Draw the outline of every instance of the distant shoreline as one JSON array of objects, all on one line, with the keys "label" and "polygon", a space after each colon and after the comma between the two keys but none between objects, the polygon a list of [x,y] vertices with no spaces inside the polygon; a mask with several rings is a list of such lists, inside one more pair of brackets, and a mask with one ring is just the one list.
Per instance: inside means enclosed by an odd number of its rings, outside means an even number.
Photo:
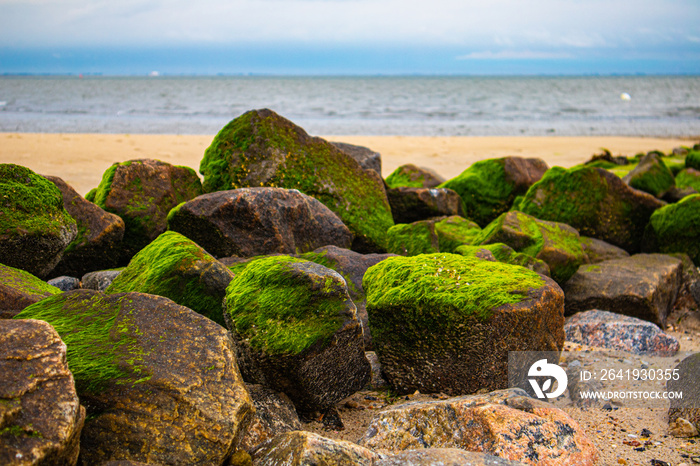
[{"label": "distant shoreline", "polygon": [[[691,146],[700,139],[590,136],[567,137],[563,136],[362,136],[334,136],[324,136],[324,139],[369,147],[382,155],[382,174],[385,178],[398,166],[409,163],[430,168],[448,180],[479,160],[509,156],[534,157],[543,159],[551,166],[570,167],[584,162],[604,147],[616,155],[620,154],[629,156],[652,150],[668,152],[678,146]],[[0,133],[0,163],[12,163],[25,166],[40,174],[59,176],[83,195],[98,185],[104,172],[112,163],[141,158],[153,158],[177,165],[185,165],[198,171],[200,160],[215,135],[116,134],[27,133]]]}]

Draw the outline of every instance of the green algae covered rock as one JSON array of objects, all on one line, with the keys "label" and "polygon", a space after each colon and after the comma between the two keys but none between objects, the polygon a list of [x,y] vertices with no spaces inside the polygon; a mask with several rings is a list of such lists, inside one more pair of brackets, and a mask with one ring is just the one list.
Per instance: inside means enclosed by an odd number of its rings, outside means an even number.
[{"label": "green algae covered rock", "polygon": [[695,191],[700,192],[700,169],[686,168],[679,172],[676,176],[676,186],[679,188],[693,188]]},{"label": "green algae covered rock", "polygon": [[508,211],[516,196],[524,194],[531,185],[541,178],[548,168],[545,162],[539,159],[525,159],[517,157],[505,157],[507,158],[485,160],[475,163],[458,176],[441,184],[438,188],[448,188],[458,192],[465,204],[466,217],[474,221],[482,227],[488,224],[502,213]]},{"label": "green algae covered rock", "polygon": [[387,230],[388,244],[388,249],[390,253],[410,256],[438,252],[452,252],[458,247],[465,244],[471,244],[481,232],[481,228],[474,222],[459,216],[451,216],[447,217],[437,217],[432,219],[419,221],[408,224],[398,224]]},{"label": "green algae covered rock", "polygon": [[61,293],[59,289],[46,283],[46,282],[23,270],[0,264],[0,318],[8,318],[13,316],[26,307],[39,301],[49,296]]},{"label": "green algae covered rock", "polygon": [[575,229],[565,224],[540,220],[521,212],[512,211],[503,214],[486,227],[483,231],[475,240],[475,244],[481,245],[495,243],[503,243],[508,245],[516,251],[546,262],[550,269],[552,278],[560,284],[566,282],[578,269],[581,264],[589,262],[586,254],[582,247],[579,234]]},{"label": "green algae covered rock", "polygon": [[663,207],[652,214],[645,235],[645,250],[654,251],[665,253],[687,253],[696,265],[700,264],[700,193],[686,197],[677,203]]},{"label": "green algae covered rock", "polygon": [[82,464],[98,464],[116,458],[154,464],[222,464],[234,449],[234,442],[245,429],[252,415],[252,403],[238,371],[229,335],[225,329],[202,316],[166,298],[138,293],[129,293],[108,295],[92,290],[77,290],[48,298],[26,308],[14,318],[44,320],[53,326],[67,346],[67,361],[80,399],[87,411],[87,418],[81,434],[80,453]]},{"label": "green algae covered rock", "polygon": [[77,234],[76,222],[64,209],[62,195],[58,188],[45,178],[24,167],[12,164],[0,164],[0,260],[6,265],[22,269],[42,278],[49,274],[61,258],[63,252]]},{"label": "green algae covered rock", "polygon": [[503,243],[490,243],[492,244],[474,245],[463,245],[456,248],[453,253],[469,257],[475,257],[481,259],[502,262],[508,264],[521,266],[534,271],[539,274],[551,277],[551,271],[549,266],[546,262],[523,253],[517,252],[509,246]]},{"label": "green algae covered rock", "polygon": [[345,280],[336,272],[315,263],[287,256],[270,256],[250,262],[228,285],[225,302],[225,318],[239,351],[239,362],[244,378],[251,383],[262,383],[287,394],[300,412],[322,411],[329,408],[342,399],[362,388],[369,380],[369,364],[364,356],[362,329],[356,315],[356,309],[349,296]]},{"label": "green algae covered rock", "polygon": [[564,295],[554,281],[522,267],[452,254],[439,253],[412,257],[391,257],[370,268],[365,275],[363,285],[367,293],[367,309],[375,349],[390,385],[401,394],[419,390],[423,393],[440,392],[452,395],[472,393],[480,389],[506,388],[508,351],[561,350],[564,340]]},{"label": "green algae covered rock", "polygon": [[604,169],[581,166],[567,170],[560,167],[554,167],[547,172],[542,179],[531,187],[519,204],[519,208],[522,212],[540,219],[567,224],[577,229],[581,234],[603,240],[631,252],[640,251],[644,229],[652,212],[666,204],[651,195],[631,188],[618,177]]},{"label": "green algae covered rock", "polygon": [[685,161],[685,168],[692,168],[696,170],[700,170],[700,151],[694,150],[689,152],[686,156]]},{"label": "green algae covered rock", "polygon": [[637,166],[626,175],[623,180],[632,187],[648,193],[660,198],[675,186],[675,182],[674,175],[664,162],[656,153],[651,152],[644,156]]},{"label": "green algae covered rock", "polygon": [[195,171],[189,167],[177,166],[151,159],[140,159],[114,164],[106,170],[98,187],[85,198],[109,212],[119,215],[124,220],[126,227],[123,242],[122,262],[126,263],[133,255],[166,230],[166,218],[171,209],[181,203],[194,198],[202,193],[201,183]]},{"label": "green algae covered rock", "polygon": [[115,293],[134,292],[146,293],[166,297],[203,315],[224,326],[222,303],[227,287],[234,275],[229,269],[188,238],[176,232],[165,232],[134,256],[129,264],[112,282],[105,292],[109,294]]},{"label": "green algae covered rock", "polygon": [[406,164],[399,167],[390,174],[385,180],[388,187],[391,188],[407,187],[414,188],[434,188],[446,181],[440,177],[429,169],[421,168],[413,164]]},{"label": "green algae covered rock", "polygon": [[296,189],[319,200],[339,216],[355,235],[352,249],[362,252],[383,252],[386,247],[385,232],[394,224],[382,180],[375,172],[362,169],[358,162],[325,140],[311,137],[301,128],[270,110],[264,109],[250,111],[233,120],[220,131],[206,151],[200,166],[200,172],[204,177],[203,187],[206,193],[239,188],[264,186]]}]

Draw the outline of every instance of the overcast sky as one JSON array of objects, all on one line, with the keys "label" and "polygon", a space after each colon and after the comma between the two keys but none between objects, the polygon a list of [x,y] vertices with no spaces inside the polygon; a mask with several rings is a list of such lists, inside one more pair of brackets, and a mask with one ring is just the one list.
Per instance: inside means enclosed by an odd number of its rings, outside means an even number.
[{"label": "overcast sky", "polygon": [[[257,51],[259,61],[241,59],[239,72],[245,72],[245,62],[260,67],[262,60],[269,60],[269,70],[275,70],[275,60],[281,60],[289,70],[296,56],[298,70],[316,71],[339,66],[340,57],[347,55],[348,67],[361,66],[364,55],[366,72],[381,65],[389,54],[405,54],[400,72],[430,73],[430,67],[458,72],[474,64],[487,62],[558,63],[565,67],[567,62],[637,63],[625,72],[635,72],[635,67],[664,66],[680,72],[700,72],[700,0],[694,0],[393,0],[0,0],[0,60],[0,72],[16,71],[18,56],[25,56],[25,66],[30,66],[27,50],[50,52],[54,64],[59,63],[66,50],[95,49],[159,49],[218,50]],[[93,54],[95,62],[110,58]]]}]

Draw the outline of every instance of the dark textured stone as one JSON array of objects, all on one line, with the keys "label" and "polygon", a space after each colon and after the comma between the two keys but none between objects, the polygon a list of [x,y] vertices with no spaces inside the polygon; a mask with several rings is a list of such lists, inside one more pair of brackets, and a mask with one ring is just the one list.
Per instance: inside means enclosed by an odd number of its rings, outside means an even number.
[{"label": "dark textured stone", "polygon": [[521,389],[507,389],[482,395],[466,396],[439,401],[413,402],[391,406],[375,416],[359,444],[376,451],[394,452],[427,448],[458,448],[470,451],[476,451],[511,460],[519,460],[528,465],[557,464],[584,466],[594,466],[598,455],[594,445],[585,435],[576,422],[563,411],[552,407],[548,403],[531,398]]},{"label": "dark textured stone", "polygon": [[283,393],[279,393],[260,385],[254,385],[246,384],[247,388],[255,408],[255,414],[250,424],[244,433],[238,448],[249,452],[280,434],[297,430],[301,430],[302,426],[291,400]]},{"label": "dark textured stone", "polygon": [[238,371],[229,334],[225,329],[202,316],[165,298],[138,293],[106,295],[92,290],[77,290],[46,299],[25,309],[15,318],[39,318],[53,325],[70,350],[68,358],[78,394],[88,413],[80,443],[80,456],[82,464],[94,464],[115,459],[125,459],[157,464],[221,464],[230,455],[251,417],[253,409],[248,393]]},{"label": "dark textured stone", "polygon": [[121,270],[106,270],[102,271],[97,271],[88,273],[83,276],[81,280],[83,290],[84,289],[89,289],[99,291],[104,291],[110,286],[112,282],[121,272]]},{"label": "dark textured stone", "polygon": [[55,331],[48,323],[37,320],[0,320],[0,410],[0,465],[75,465],[78,459],[80,434],[85,417],[85,409],[80,405],[71,373],[66,362],[66,346]]},{"label": "dark textured stone", "polygon": [[446,180],[431,169],[417,166],[413,164],[406,164],[399,167],[387,177],[386,182],[388,187],[393,188],[405,187],[424,188],[435,188]]},{"label": "dark textured stone", "polygon": [[334,245],[348,249],[352,242],[352,235],[336,214],[316,199],[291,189],[257,187],[215,192],[203,195],[183,204],[173,211],[168,219],[169,228],[190,238],[216,257],[237,256],[247,257],[275,253],[298,253],[310,251],[325,245]]},{"label": "dark textured stone", "polygon": [[105,173],[101,182],[89,200],[105,210],[118,215],[124,220],[126,227],[122,245],[122,262],[125,263],[137,252],[166,230],[166,217],[171,209],[181,203],[194,198],[202,193],[201,182],[195,171],[188,167],[178,166],[152,159],[138,159],[112,165]]},{"label": "dark textured stone", "polygon": [[519,210],[540,219],[564,223],[576,228],[580,234],[600,239],[622,248],[631,253],[640,252],[645,228],[653,212],[666,204],[651,195],[630,187],[614,174],[604,169],[584,166],[567,170],[556,166],[549,170],[542,179],[531,187],[519,203]]},{"label": "dark textured stone", "polygon": [[65,249],[76,237],[78,230],[75,221],[63,207],[62,195],[58,188],[45,178],[24,167],[11,164],[0,164],[0,263],[23,270],[44,279],[58,263]]},{"label": "dark textured stone", "polygon": [[409,223],[434,217],[458,215],[464,217],[465,213],[462,199],[456,192],[450,189],[400,187],[386,190],[395,223]]},{"label": "dark textured stone", "polygon": [[205,153],[200,166],[200,171],[204,176],[203,185],[205,192],[263,186],[296,189],[319,200],[341,218],[354,235],[352,249],[361,252],[386,252],[385,231],[394,224],[381,176],[372,170],[364,170],[357,161],[323,139],[311,137],[303,129],[268,109],[249,111],[228,123],[217,135]]},{"label": "dark textured stone", "polygon": [[357,161],[364,170],[371,169],[381,176],[381,154],[366,147],[340,142],[329,142],[334,146]]},{"label": "dark textured stone", "polygon": [[677,339],[665,333],[655,324],[639,319],[606,311],[594,310],[576,313],[567,320],[564,327],[567,341],[592,346],[626,351],[637,354],[649,354],[665,356],[670,356],[679,351],[680,345]]},{"label": "dark textured stone", "polygon": [[566,297],[566,315],[593,309],[599,309],[635,317],[652,322],[665,329],[667,316],[679,292],[682,281],[682,263],[680,259],[660,254],[638,254],[626,258],[604,261],[597,264],[583,265],[563,287]]},{"label": "dark textured stone", "polygon": [[374,466],[523,466],[526,464],[482,453],[467,451],[456,448],[427,448],[420,450],[410,450],[388,456],[375,463]]},{"label": "dark textured stone", "polygon": [[25,271],[4,265],[0,263],[0,319],[12,317],[26,307],[39,301],[47,297],[62,292],[58,288],[49,284]]},{"label": "dark textured stone", "polygon": [[231,281],[226,294],[224,316],[238,350],[238,359],[242,374],[247,382],[262,384],[287,394],[301,413],[327,410],[344,398],[363,388],[370,379],[370,368],[364,354],[362,328],[356,316],[356,309],[349,296],[345,280],[337,272],[315,263],[286,256],[272,256],[253,261]]},{"label": "dark textured stone", "polygon": [[69,291],[80,288],[80,281],[78,278],[67,276],[60,276],[47,281],[48,284],[55,287],[64,292]]},{"label": "dark textured stone", "polygon": [[408,258],[402,257],[389,258],[368,270],[363,283],[367,293],[367,307],[374,348],[390,385],[399,393],[445,393],[451,395],[473,393],[481,389],[500,389],[508,386],[508,351],[561,351],[564,341],[564,296],[558,285],[552,280],[521,267],[450,254],[439,253]]},{"label": "dark textured stone", "polygon": [[52,271],[51,276],[69,275],[78,277],[92,271],[112,268],[118,266],[121,244],[125,230],[124,220],[116,214],[109,213],[81,196],[70,186],[58,177],[46,176],[61,192],[65,209],[77,222],[78,235],[66,248],[60,261]]},{"label": "dark textured stone", "polygon": [[315,465],[372,466],[381,457],[372,451],[350,442],[339,440],[332,440],[310,432],[295,431],[282,434],[262,446],[252,453],[253,465],[258,466],[278,465],[295,466]]},{"label": "dark textured stone", "polygon": [[667,389],[669,392],[674,391],[683,393],[683,399],[671,399],[668,415],[670,425],[681,418],[692,424],[696,429],[696,431],[700,431],[700,386],[698,382],[700,379],[700,353],[694,353],[682,360],[676,367],[679,375],[678,380],[671,380],[667,382]]},{"label": "dark textured stone", "polygon": [[580,242],[582,247],[588,258],[589,262],[593,264],[608,260],[629,257],[629,253],[623,249],[598,239],[584,236],[580,236]]}]

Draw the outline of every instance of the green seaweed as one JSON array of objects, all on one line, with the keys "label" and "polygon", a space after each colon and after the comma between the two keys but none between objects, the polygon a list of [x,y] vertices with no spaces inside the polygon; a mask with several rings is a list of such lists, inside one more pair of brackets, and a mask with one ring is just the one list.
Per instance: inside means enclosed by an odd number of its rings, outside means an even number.
[{"label": "green seaweed", "polygon": [[302,266],[311,262],[287,256],[269,256],[252,262],[230,282],[226,294],[226,309],[232,329],[252,347],[271,354],[296,355],[315,345],[327,345],[333,336],[342,326],[344,319],[342,312],[348,305],[349,298],[344,281],[339,278],[330,280],[328,275],[317,275],[310,272],[300,272],[294,265]]},{"label": "green seaweed", "polygon": [[138,292],[152,294],[166,297],[205,316],[218,323],[224,325],[221,301],[223,297],[208,286],[205,278],[207,270],[220,263],[203,249],[191,240],[176,232],[168,231],[159,236],[152,242],[133,257],[129,264],[114,280],[107,289],[106,293]]},{"label": "green seaweed", "polygon": [[25,308],[14,319],[36,319],[45,321],[52,325],[67,347],[67,363],[74,377],[78,394],[98,394],[111,385],[136,384],[148,380],[150,375],[142,363],[142,350],[133,334],[139,333],[131,319],[123,315],[119,317],[120,308],[128,303],[126,296],[110,302],[105,295],[98,293],[63,293],[45,299]]},{"label": "green seaweed", "polygon": [[645,162],[644,171],[635,173],[633,172],[630,173],[629,185],[634,188],[651,194],[657,197],[661,196],[675,185],[673,173],[667,167],[661,158],[657,158],[652,161]]},{"label": "green seaweed", "polygon": [[656,237],[659,251],[665,253],[687,253],[696,265],[700,264],[700,194],[695,194],[684,198],[677,203],[665,206],[655,211],[651,216],[649,225]]},{"label": "green seaweed", "polygon": [[47,296],[61,293],[60,289],[49,284],[28,272],[23,270],[0,264],[0,283],[5,286],[21,292],[25,294],[36,295],[43,295]]},{"label": "green seaweed", "polygon": [[18,234],[27,235],[59,235],[68,226],[77,224],[64,208],[62,195],[59,189],[50,181],[25,167],[12,164],[0,164],[0,235],[10,237]]},{"label": "green seaweed", "polygon": [[505,158],[492,159],[476,162],[459,175],[439,185],[438,188],[448,188],[457,192],[465,203],[465,210],[467,218],[473,220],[482,227],[486,225],[501,214],[509,209],[516,196],[514,192],[514,184],[506,179],[505,168]]},{"label": "green seaweed", "polygon": [[453,252],[455,248],[465,244],[474,244],[475,238],[481,233],[481,229],[476,223],[462,217],[456,216],[451,216],[438,221],[434,225],[435,233],[437,234],[440,252]]},{"label": "green seaweed", "polygon": [[390,174],[386,179],[386,183],[389,188],[407,187],[416,188],[420,188],[424,187],[425,178],[422,173],[411,170],[411,166],[403,166],[399,167]]},{"label": "green seaweed", "polygon": [[700,170],[700,151],[692,150],[686,155],[685,160],[685,168],[692,168],[696,170]]},{"label": "green seaweed", "polygon": [[[439,322],[438,326],[460,325],[464,317],[471,316],[483,321],[489,319],[494,309],[507,304],[515,304],[528,299],[530,290],[541,288],[545,282],[538,274],[522,267],[453,254],[438,253],[411,257],[391,257],[368,269],[363,280],[363,287],[367,294],[367,311],[380,310],[387,318],[404,319],[406,315],[414,315],[428,320],[420,324],[428,331],[431,322]],[[372,323],[372,314],[370,313],[370,325],[374,337],[379,338]]]},{"label": "green seaweed", "polygon": [[676,186],[679,188],[684,188],[691,187],[700,193],[700,171],[692,168],[687,168],[678,173],[676,177]]},{"label": "green seaweed", "polygon": [[388,252],[401,255],[411,256],[435,252],[439,252],[439,239],[435,232],[435,223],[428,220],[423,220],[407,224],[397,224],[391,227],[387,232]]}]

